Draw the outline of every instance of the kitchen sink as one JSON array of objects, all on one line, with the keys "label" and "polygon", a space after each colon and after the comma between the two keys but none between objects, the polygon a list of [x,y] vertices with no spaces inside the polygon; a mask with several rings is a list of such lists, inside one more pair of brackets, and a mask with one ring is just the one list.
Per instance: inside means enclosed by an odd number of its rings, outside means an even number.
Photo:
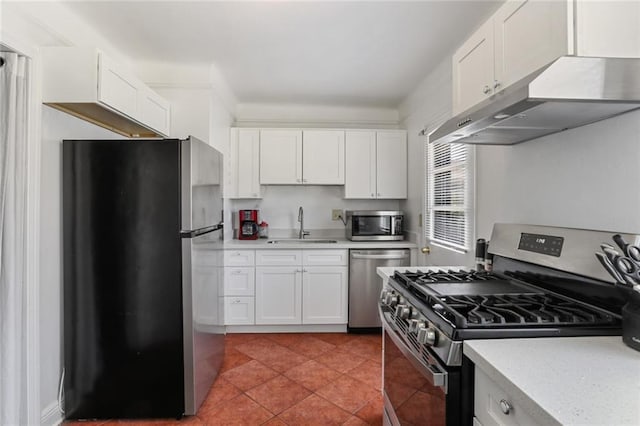
[{"label": "kitchen sink", "polygon": [[337,240],[325,239],[275,239],[266,241],[269,244],[280,244],[278,243],[287,244],[297,244],[320,243],[337,243]]}]

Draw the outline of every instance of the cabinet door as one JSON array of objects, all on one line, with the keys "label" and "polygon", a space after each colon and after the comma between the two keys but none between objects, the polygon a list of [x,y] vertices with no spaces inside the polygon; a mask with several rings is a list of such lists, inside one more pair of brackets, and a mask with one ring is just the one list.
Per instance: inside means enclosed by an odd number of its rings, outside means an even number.
[{"label": "cabinet door", "polygon": [[253,325],[255,322],[255,302],[254,297],[224,297],[224,307],[225,325]]},{"label": "cabinet door", "polygon": [[405,131],[386,131],[384,132],[377,132],[377,159],[376,163],[377,173],[377,190],[376,195],[378,199],[407,199],[407,143]]},{"label": "cabinet door", "polygon": [[345,194],[344,198],[361,199],[371,199],[376,198],[376,131],[346,131],[345,136]]},{"label": "cabinet door", "polygon": [[143,123],[164,136],[168,136],[170,132],[170,104],[164,99],[148,88],[146,87],[141,87],[138,92],[138,103],[140,110],[139,120]]},{"label": "cabinet door", "polygon": [[286,324],[301,324],[302,271],[301,267],[293,266],[289,267],[256,267],[256,294],[255,298],[256,308],[255,324],[267,324],[271,325]]},{"label": "cabinet door", "polygon": [[298,130],[260,130],[260,184],[302,184],[302,131]]},{"label": "cabinet door", "polygon": [[141,83],[132,75],[118,65],[105,55],[101,53],[99,54],[98,75],[98,100],[110,107],[135,119],[139,119],[138,108],[138,89]]},{"label": "cabinet door", "polygon": [[232,181],[230,198],[260,198],[260,131],[257,129],[232,129],[232,134],[230,154],[231,158],[231,177]]},{"label": "cabinet door", "polygon": [[305,266],[303,275],[302,324],[347,324],[348,295],[347,284],[348,268],[339,266],[333,267],[328,266],[308,267]]},{"label": "cabinet door", "polygon": [[454,53],[452,66],[453,78],[453,116],[487,98],[493,94],[494,72],[494,34],[493,21],[490,19],[475,33]]},{"label": "cabinet door", "polygon": [[569,1],[551,1],[519,0],[506,2],[494,15],[495,53],[495,76],[494,89],[499,90],[517,81],[561,56],[568,53],[569,45],[568,9]]},{"label": "cabinet door", "polygon": [[254,268],[248,268],[224,268],[224,296],[254,296],[255,276]]},{"label": "cabinet door", "polygon": [[345,132],[340,130],[305,130],[303,133],[303,183],[307,184],[332,185],[343,185],[345,182]]}]

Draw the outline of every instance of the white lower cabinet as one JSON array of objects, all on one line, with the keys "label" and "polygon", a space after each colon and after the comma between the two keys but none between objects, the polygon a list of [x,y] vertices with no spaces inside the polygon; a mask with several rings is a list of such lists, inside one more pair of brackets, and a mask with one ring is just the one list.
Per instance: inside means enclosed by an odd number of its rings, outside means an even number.
[{"label": "white lower cabinet", "polygon": [[474,425],[487,426],[507,426],[526,425],[530,426],[539,425],[533,416],[526,411],[519,401],[516,400],[505,391],[482,370],[476,366],[475,371],[474,402]]},{"label": "white lower cabinet", "polygon": [[253,296],[249,297],[240,297],[226,296],[224,299],[225,325],[253,325],[255,322],[255,299]]},{"label": "white lower cabinet", "polygon": [[276,266],[272,267],[256,267],[256,324],[268,325],[301,324],[302,272],[301,266]]},{"label": "white lower cabinet", "polygon": [[302,291],[302,324],[343,324],[347,322],[348,296],[348,268],[344,266],[305,266],[303,270]]},{"label": "white lower cabinet", "polygon": [[253,325],[255,322],[255,250],[235,250],[233,251],[225,251],[224,255],[223,282],[224,315],[225,325]]},{"label": "white lower cabinet", "polygon": [[255,325],[346,324],[348,308],[348,250],[310,250],[257,250],[255,257],[256,261],[255,276]]}]

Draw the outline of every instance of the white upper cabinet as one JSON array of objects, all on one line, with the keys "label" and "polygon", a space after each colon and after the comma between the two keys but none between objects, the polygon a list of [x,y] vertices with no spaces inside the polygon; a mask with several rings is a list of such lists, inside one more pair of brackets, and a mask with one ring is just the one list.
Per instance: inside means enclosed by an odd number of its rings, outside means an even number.
[{"label": "white upper cabinet", "polygon": [[302,184],[302,130],[260,130],[260,183],[265,185],[270,184]]},{"label": "white upper cabinet", "polygon": [[168,136],[170,129],[170,104],[149,88],[126,68],[97,49],[80,47],[47,47],[42,49],[43,85],[43,103],[123,135],[131,137],[147,137]]},{"label": "white upper cabinet", "polygon": [[378,199],[402,199],[407,198],[407,144],[406,131],[378,131],[376,136],[377,150],[377,158],[376,162],[377,176],[377,190],[376,195]]},{"label": "white upper cabinet", "polygon": [[488,21],[464,43],[453,55],[453,111],[454,115],[487,98],[493,93],[494,77],[494,38],[493,21]]},{"label": "white upper cabinet", "polygon": [[377,176],[376,165],[376,131],[372,130],[365,131],[346,131],[346,142],[345,146],[346,156],[345,179],[345,198],[365,198],[375,199],[377,190],[376,181]]},{"label": "white upper cabinet", "polygon": [[453,115],[457,114],[498,93],[505,88],[563,55],[614,57],[640,57],[640,2],[601,2],[577,0],[509,0],[454,53],[452,60],[453,82]]},{"label": "white upper cabinet", "polygon": [[343,185],[345,182],[345,132],[340,130],[305,130],[303,133],[303,183],[307,184],[324,185]]},{"label": "white upper cabinet", "polygon": [[264,185],[275,184],[295,184],[338,185],[344,184],[344,130],[288,130],[262,129],[260,133],[260,183]]},{"label": "white upper cabinet", "polygon": [[500,91],[502,86],[506,87],[526,76],[533,71],[540,68],[561,56],[569,53],[569,27],[568,23],[569,3],[562,1],[517,0],[508,2],[496,12],[493,18],[495,47],[495,72],[493,90]]},{"label": "white upper cabinet", "polygon": [[228,175],[230,178],[227,193],[228,198],[261,198],[260,185],[260,131],[257,129],[243,129],[233,128],[231,131],[229,158],[227,163],[228,169]]},{"label": "white upper cabinet", "polygon": [[403,199],[407,197],[407,177],[406,173],[407,151],[406,130],[387,130],[383,131],[367,130],[346,131],[346,159],[345,198],[362,199]]}]

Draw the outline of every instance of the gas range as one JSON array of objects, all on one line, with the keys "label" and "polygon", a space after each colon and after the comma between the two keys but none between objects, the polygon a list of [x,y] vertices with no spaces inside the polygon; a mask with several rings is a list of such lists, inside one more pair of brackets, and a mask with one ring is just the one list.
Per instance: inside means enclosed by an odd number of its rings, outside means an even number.
[{"label": "gas range", "polygon": [[[495,224],[488,251],[494,256],[492,273],[457,267],[434,267],[399,269],[387,280],[380,296],[379,311],[383,324],[384,339],[383,384],[385,411],[393,425],[411,423],[410,418],[428,418],[431,424],[471,424],[473,393],[473,364],[464,356],[463,345],[464,340],[543,337],[622,335],[622,307],[628,302],[630,286],[613,278],[610,270],[596,253],[601,249],[608,255],[614,233],[528,225]],[[403,390],[414,388],[417,411],[408,414]],[[616,235],[638,247],[640,236],[627,234]]]}]

